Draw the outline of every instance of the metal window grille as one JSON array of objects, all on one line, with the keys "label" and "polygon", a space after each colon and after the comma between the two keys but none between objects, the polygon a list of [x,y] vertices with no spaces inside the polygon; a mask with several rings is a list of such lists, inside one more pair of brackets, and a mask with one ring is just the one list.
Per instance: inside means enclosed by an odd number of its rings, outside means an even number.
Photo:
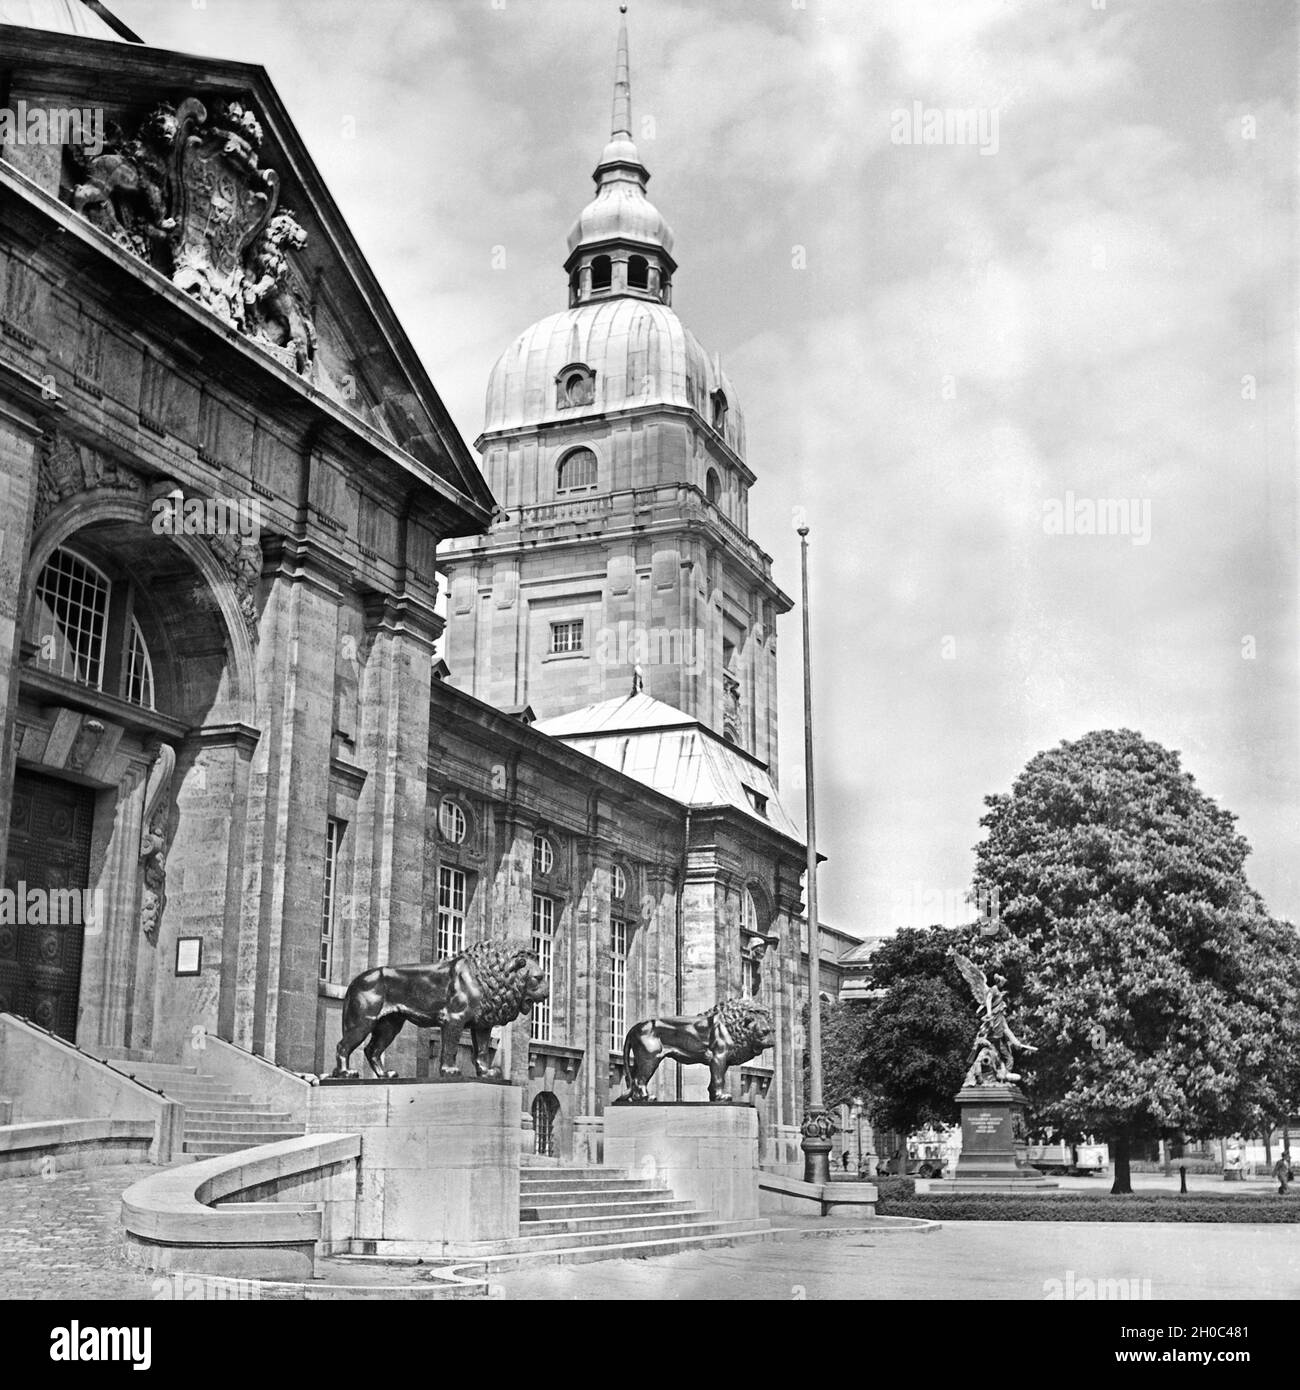
[{"label": "metal window grille", "polygon": [[583,651],[583,620],[572,620],[552,623],[550,653],[555,654]]},{"label": "metal window grille", "polygon": [[[536,893],[533,898],[532,919],[532,949],[544,974],[550,977],[553,958],[555,901]],[[534,1003],[531,1025],[531,1037],[538,1041],[551,1041],[552,1020],[550,998]]]},{"label": "metal window grille", "polygon": [[155,708],[154,683],[151,660],[144,637],[137,620],[132,616],[129,636],[127,665],[128,669],[126,698],[131,702],[151,710]]},{"label": "metal window grille", "polygon": [[334,951],[336,936],[336,878],[339,853],[345,822],[331,817],[327,822],[320,944],[319,979],[327,981],[332,978]]},{"label": "metal window grille", "polygon": [[627,923],[614,917],[611,921],[610,952],[610,1047],[614,1052],[621,1049],[627,1028],[626,1015],[627,983]]},{"label": "metal window grille", "polygon": [[447,866],[439,867],[437,935],[437,959],[442,960],[461,953],[465,948],[465,916],[467,877],[464,871]]},{"label": "metal window grille", "polygon": [[48,654],[56,674],[97,689],[102,689],[104,645],[110,583],[104,574],[68,550],[60,549],[55,551],[43,569],[37,583],[37,596],[40,607],[38,638],[44,655],[48,643],[52,644]]}]

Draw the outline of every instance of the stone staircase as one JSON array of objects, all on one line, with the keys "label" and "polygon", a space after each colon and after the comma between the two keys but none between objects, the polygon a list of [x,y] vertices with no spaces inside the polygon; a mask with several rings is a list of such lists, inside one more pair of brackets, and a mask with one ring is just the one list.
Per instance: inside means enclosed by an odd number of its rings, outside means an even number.
[{"label": "stone staircase", "polygon": [[302,1135],[305,1129],[289,1113],[276,1111],[267,1102],[255,1102],[249,1094],[237,1092],[228,1084],[199,1073],[197,1067],[147,1061],[110,1059],[114,1066],[184,1105],[183,1147],[186,1158],[207,1158]]},{"label": "stone staircase", "polygon": [[608,1167],[525,1168],[521,1172],[520,1238],[514,1250],[488,1259],[490,1269],[504,1269],[532,1263],[576,1263],[606,1259],[645,1257],[768,1237],[768,1221],[724,1221],[677,1198],[663,1185]]}]

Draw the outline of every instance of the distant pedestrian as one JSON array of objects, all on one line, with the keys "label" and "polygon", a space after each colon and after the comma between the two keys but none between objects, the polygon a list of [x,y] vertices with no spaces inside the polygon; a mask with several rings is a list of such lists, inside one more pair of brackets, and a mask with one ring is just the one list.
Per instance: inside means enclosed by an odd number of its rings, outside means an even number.
[{"label": "distant pedestrian", "polygon": [[844,1149],[842,1152],[842,1163],[843,1171],[847,1173],[850,1166],[850,1155],[848,1150]]},{"label": "distant pedestrian", "polygon": [[1287,1195],[1288,1185],[1292,1177],[1289,1152],[1283,1151],[1273,1168],[1273,1177],[1279,1181],[1279,1195]]}]

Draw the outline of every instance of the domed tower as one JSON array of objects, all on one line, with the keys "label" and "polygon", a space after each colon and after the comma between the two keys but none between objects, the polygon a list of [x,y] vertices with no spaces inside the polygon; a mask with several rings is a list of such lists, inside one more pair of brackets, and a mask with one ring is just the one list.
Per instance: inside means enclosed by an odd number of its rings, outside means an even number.
[{"label": "domed tower", "polygon": [[566,262],[569,307],[530,326],[507,349],[491,371],[479,449],[487,482],[503,509],[486,536],[455,540],[439,553],[450,584],[446,654],[451,682],[499,708],[530,707],[544,719],[640,690],[692,717],[775,770],[777,748],[776,619],[792,605],[771,576],[771,559],[748,535],[748,490],[756,479],[746,464],[744,422],[735,390],[720,366],[670,308],[675,263],[671,228],[645,193],[650,176],[633,141],[626,21],[619,32],[611,135],[593,175],[597,190],[570,230]]}]

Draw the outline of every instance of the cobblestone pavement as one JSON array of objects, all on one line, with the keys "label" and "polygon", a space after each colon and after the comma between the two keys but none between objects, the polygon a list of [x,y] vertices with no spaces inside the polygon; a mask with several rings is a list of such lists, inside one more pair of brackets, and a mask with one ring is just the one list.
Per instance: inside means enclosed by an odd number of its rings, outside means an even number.
[{"label": "cobblestone pavement", "polygon": [[120,1202],[125,1189],[156,1169],[153,1165],[134,1164],[58,1172],[48,1179],[37,1176],[0,1179],[0,1297],[11,1299],[149,1299],[152,1295],[153,1276],[127,1266],[121,1253]]}]

